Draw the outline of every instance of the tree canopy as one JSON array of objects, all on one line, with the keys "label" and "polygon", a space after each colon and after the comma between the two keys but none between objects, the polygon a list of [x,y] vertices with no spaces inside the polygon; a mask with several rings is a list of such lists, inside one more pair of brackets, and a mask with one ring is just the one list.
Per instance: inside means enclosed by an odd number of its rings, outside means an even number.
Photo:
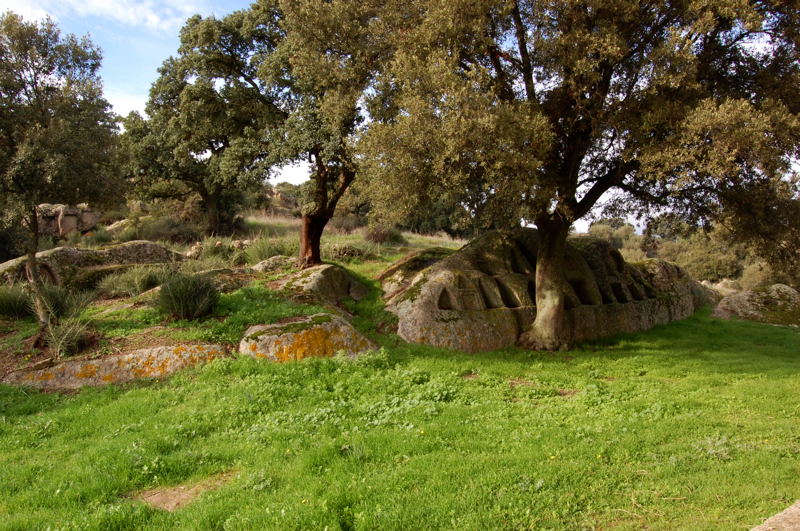
[{"label": "tree canopy", "polygon": [[587,214],[607,191],[623,196],[625,211],[667,209],[698,221],[721,217],[753,189],[763,189],[765,201],[788,173],[800,141],[798,85],[798,11],[793,2],[730,0],[641,2],[630,0],[515,0],[372,2],[345,0],[320,5],[309,0],[286,0],[289,12],[301,14],[314,10],[316,24],[303,32],[308,55],[299,57],[320,69],[328,64],[344,65],[351,75],[331,79],[333,100],[356,79],[369,79],[360,89],[371,119],[359,145],[377,206],[400,217],[442,190],[482,190],[485,207],[536,224],[540,238],[536,280],[537,318],[524,340],[532,347],[555,348],[563,345],[564,312],[562,263],[564,244],[570,225]]},{"label": "tree canopy", "polygon": [[62,36],[56,24],[50,19],[37,23],[24,22],[17,14],[7,12],[0,17],[0,208],[5,216],[21,220],[30,233],[28,245],[28,264],[41,324],[46,327],[49,321],[38,288],[39,281],[35,255],[38,245],[37,204],[49,202],[75,204],[84,201],[99,203],[117,196],[121,190],[114,171],[115,119],[102,95],[102,87],[98,74],[101,58],[100,52],[86,37],[79,39],[73,35]]}]

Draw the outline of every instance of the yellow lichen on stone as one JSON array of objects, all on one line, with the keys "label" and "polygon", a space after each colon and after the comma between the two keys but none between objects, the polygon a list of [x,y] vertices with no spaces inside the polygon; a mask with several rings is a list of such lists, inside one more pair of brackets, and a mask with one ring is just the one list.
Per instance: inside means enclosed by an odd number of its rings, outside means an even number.
[{"label": "yellow lichen on stone", "polygon": [[94,378],[97,374],[97,365],[90,363],[83,366],[80,371],[76,372],[76,377],[83,379]]}]

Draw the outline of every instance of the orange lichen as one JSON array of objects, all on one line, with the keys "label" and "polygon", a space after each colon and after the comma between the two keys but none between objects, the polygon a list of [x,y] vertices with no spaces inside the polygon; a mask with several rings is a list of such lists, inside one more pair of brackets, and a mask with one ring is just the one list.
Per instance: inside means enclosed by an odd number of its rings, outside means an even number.
[{"label": "orange lichen", "polygon": [[97,365],[89,363],[83,366],[76,374],[76,378],[87,379],[96,377],[97,373]]}]

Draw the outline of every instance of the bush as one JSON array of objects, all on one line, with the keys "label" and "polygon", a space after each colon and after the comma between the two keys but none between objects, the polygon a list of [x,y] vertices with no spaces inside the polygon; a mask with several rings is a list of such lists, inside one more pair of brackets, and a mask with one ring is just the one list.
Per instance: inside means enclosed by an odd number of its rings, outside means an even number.
[{"label": "bush", "polygon": [[219,298],[218,292],[212,280],[205,276],[195,275],[191,276],[180,274],[170,279],[162,285],[159,296],[159,307],[161,311],[176,318],[191,320],[210,314],[213,310]]},{"label": "bush", "polygon": [[105,245],[112,242],[113,239],[111,234],[102,226],[97,226],[93,231],[89,232],[83,236],[83,244],[90,247],[97,247]]},{"label": "bush", "polygon": [[101,292],[111,297],[128,296],[135,296],[160,285],[168,279],[174,274],[171,268],[167,266],[139,265],[118,273],[110,275],[101,280],[98,287]]},{"label": "bush", "polygon": [[[143,239],[153,241],[166,241],[176,243],[191,243],[197,241],[200,237],[200,231],[196,226],[168,217],[163,217],[144,221],[135,231],[136,239]],[[123,235],[127,238],[130,236],[128,228],[120,235],[121,240]]]},{"label": "bush", "polygon": [[0,316],[15,318],[23,318],[32,315],[31,308],[31,301],[29,293],[20,286],[0,286]]},{"label": "bush", "polygon": [[299,254],[299,241],[296,235],[277,238],[270,238],[264,237],[256,239],[246,250],[247,263],[254,264],[278,255],[293,256]]},{"label": "bush", "polygon": [[198,273],[211,270],[228,268],[230,265],[229,261],[220,256],[210,256],[212,257],[190,260],[186,260],[180,263],[179,269],[182,273],[191,274]]},{"label": "bush", "polygon": [[777,283],[791,285],[796,284],[790,276],[783,272],[776,271],[767,262],[759,261],[746,266],[743,271],[740,280],[741,287],[746,290],[751,290],[770,286]]},{"label": "bush", "polygon": [[323,242],[321,246],[321,254],[324,260],[351,262],[349,261],[374,259],[379,252],[376,248],[376,244],[367,242],[360,242],[359,244],[330,242]]},{"label": "bush", "polygon": [[78,352],[84,345],[87,334],[88,324],[75,317],[70,317],[50,326],[45,333],[45,340],[52,353],[59,357],[70,355]]},{"label": "bush", "polygon": [[399,230],[393,227],[382,225],[373,225],[368,228],[364,237],[368,241],[379,244],[391,244],[400,245],[407,244],[407,241]]},{"label": "bush", "polygon": [[[67,289],[66,287],[50,284],[44,284],[39,287],[44,300],[45,306],[50,315],[57,320],[64,318],[69,318],[76,317],[89,305],[93,298],[91,292],[79,292]],[[32,314],[36,310],[32,308]],[[33,300],[30,305],[33,306]]]}]

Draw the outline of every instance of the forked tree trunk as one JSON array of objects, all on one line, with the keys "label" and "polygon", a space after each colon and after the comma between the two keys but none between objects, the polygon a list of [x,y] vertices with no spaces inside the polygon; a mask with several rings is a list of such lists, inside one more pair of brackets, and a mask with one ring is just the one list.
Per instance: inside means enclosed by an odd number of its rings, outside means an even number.
[{"label": "forked tree trunk", "polygon": [[299,266],[304,268],[322,263],[320,245],[323,231],[331,216],[315,214],[305,214],[302,218],[302,222],[300,242]]},{"label": "forked tree trunk", "polygon": [[565,303],[565,293],[564,258],[569,225],[564,222],[547,224],[539,228],[539,241],[536,268],[536,317],[531,328],[521,336],[520,342],[523,346],[536,350],[557,350],[571,347],[571,334],[567,326]]}]

